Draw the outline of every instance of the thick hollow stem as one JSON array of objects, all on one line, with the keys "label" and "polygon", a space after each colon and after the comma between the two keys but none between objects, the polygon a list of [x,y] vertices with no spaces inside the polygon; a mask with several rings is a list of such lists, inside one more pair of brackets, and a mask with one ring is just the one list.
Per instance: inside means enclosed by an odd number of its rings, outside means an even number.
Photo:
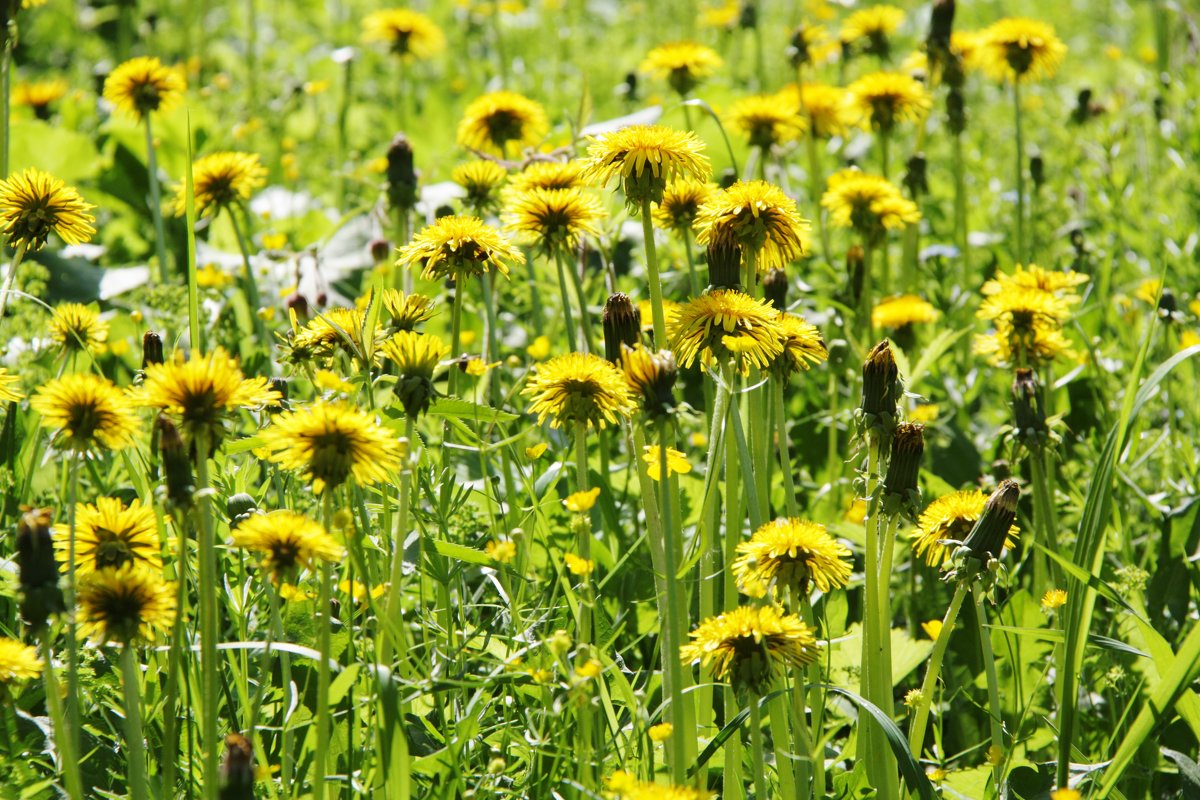
[{"label": "thick hollow stem", "polygon": [[669,418],[664,418],[659,424],[659,468],[661,499],[664,563],[666,575],[667,602],[663,621],[664,643],[662,650],[663,667],[666,673],[670,704],[670,719],[674,729],[669,752],[672,780],[681,786],[685,781],[687,764],[685,741],[695,733],[686,730],[683,702],[679,648],[683,627],[680,622],[686,618],[686,604],[680,593],[679,558],[672,508],[676,505],[672,482],[668,478],[668,447],[673,443]]},{"label": "thick hollow stem", "polygon": [[[320,615],[317,633],[317,648],[319,653],[316,701],[317,709],[315,749],[313,760],[312,787],[316,800],[323,800],[326,796],[326,779],[329,772],[329,743],[331,732],[331,724],[328,697],[331,680],[330,660],[331,644],[331,627],[332,571],[330,563],[323,561],[321,565],[318,604]],[[332,529],[333,513],[332,490],[327,487],[323,503],[323,523],[328,531]]]},{"label": "thick hollow stem", "polygon": [[568,346],[572,352],[579,352],[578,333],[575,323],[567,284],[566,269],[562,255],[561,248],[554,248],[554,257],[562,302],[562,307],[566,329]]},{"label": "thick hollow stem", "polygon": [[139,672],[133,649],[129,644],[124,644],[120,658],[123,681],[124,713],[124,732],[127,768],[131,800],[148,800],[150,796],[147,787],[144,740],[142,729],[141,706],[139,683]]},{"label": "thick hollow stem", "polygon": [[983,590],[977,582],[971,587],[975,606],[980,644],[987,684],[989,704],[988,713],[991,732],[993,764],[993,783],[994,791],[998,792],[1002,784],[1006,754],[1004,745],[998,677],[991,642],[991,633],[986,623],[986,612],[983,601]]},{"label": "thick hollow stem", "polygon": [[930,656],[926,673],[921,688],[919,703],[912,718],[909,733],[909,748],[914,758],[920,758],[923,750],[924,738],[932,702],[945,653],[959,613],[967,592],[967,583],[963,581],[957,585],[949,607],[943,620],[941,629]]},{"label": "thick hollow stem", "polygon": [[647,197],[642,201],[641,214],[647,270],[647,276],[651,297],[654,344],[655,348],[662,348],[667,346],[661,281],[658,264],[651,213],[651,200]]},{"label": "thick hollow stem", "polygon": [[198,548],[200,561],[199,580],[199,608],[201,635],[200,648],[202,701],[201,708],[201,740],[203,748],[203,796],[208,800],[215,800],[218,790],[218,762],[221,744],[218,734],[218,700],[219,696],[217,640],[218,636],[216,558],[210,493],[206,491],[210,485],[208,460],[209,438],[202,434],[195,439],[197,466],[197,491],[200,526]]},{"label": "thick hollow stem", "polygon": [[169,275],[169,269],[159,181],[156,152],[152,130],[151,116],[148,112],[144,118],[144,128],[147,152],[147,167],[150,196],[150,208],[156,235],[157,275],[159,283],[166,283]]},{"label": "thick hollow stem", "polygon": [[751,697],[749,703],[749,720],[753,775],[756,794],[756,798],[767,798],[771,796],[768,791],[765,768],[765,763],[760,702],[761,698]]},{"label": "thick hollow stem", "polygon": [[3,287],[0,291],[0,325],[3,324],[4,315],[11,295],[16,285],[16,274],[25,254],[27,247],[27,243],[22,241],[17,247],[8,268]]},{"label": "thick hollow stem", "polygon": [[1019,262],[1026,263],[1027,259],[1025,236],[1025,165],[1021,99],[1019,82],[1013,81],[1013,92],[1015,123],[1016,169],[1016,230],[1017,258]]},{"label": "thick hollow stem", "polygon": [[44,664],[43,673],[46,701],[56,739],[58,754],[58,766],[61,771],[67,796],[72,800],[84,800],[84,796],[77,753],[73,739],[69,731],[61,699],[62,695],[57,679],[53,662],[53,651],[49,631],[43,630],[41,634],[40,655]]}]

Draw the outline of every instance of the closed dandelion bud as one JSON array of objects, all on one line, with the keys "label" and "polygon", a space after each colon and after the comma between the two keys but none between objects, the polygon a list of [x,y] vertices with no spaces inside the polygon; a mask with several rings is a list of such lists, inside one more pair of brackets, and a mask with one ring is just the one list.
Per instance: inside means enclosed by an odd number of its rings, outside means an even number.
[{"label": "closed dandelion bud", "polygon": [[394,209],[408,210],[414,207],[418,199],[417,178],[414,163],[414,156],[411,144],[403,134],[396,134],[387,152],[387,163],[388,195],[390,205]]},{"label": "closed dandelion bud", "polygon": [[247,493],[237,493],[227,498],[227,514],[231,530],[236,529],[239,524],[252,516],[258,509],[255,499]]},{"label": "closed dandelion bud", "polygon": [[751,0],[748,0],[742,4],[740,11],[738,23],[739,27],[745,30],[752,30],[758,27],[759,17],[757,4]]},{"label": "closed dandelion bud", "polygon": [[980,517],[964,541],[964,547],[968,549],[970,557],[986,563],[998,558],[1009,536],[1009,532],[1015,521],[1020,490],[1018,484],[1011,480],[1004,480],[990,496]]},{"label": "closed dandelion bud", "polygon": [[1078,92],[1076,106],[1072,111],[1070,117],[1070,121],[1076,125],[1081,125],[1086,122],[1091,118],[1093,90],[1089,87],[1084,87]]},{"label": "closed dandelion bud", "polygon": [[254,785],[255,779],[253,757],[253,748],[250,741],[244,736],[238,733],[230,733],[225,738],[225,749],[220,770],[220,787],[218,796],[220,800],[251,800],[254,796]]},{"label": "closed dandelion bud", "polygon": [[741,247],[735,242],[727,240],[711,243],[707,249],[707,257],[710,289],[737,289],[741,287],[741,268],[742,260]]},{"label": "closed dandelion bud", "polygon": [[160,364],[164,363],[163,341],[161,335],[154,331],[146,331],[143,336],[143,348],[142,369],[145,370],[147,366],[154,364]]},{"label": "closed dandelion bud", "polygon": [[916,197],[922,194],[928,193],[927,172],[927,162],[923,153],[915,153],[907,161],[907,170],[903,182],[912,197]]},{"label": "closed dandelion bud", "polygon": [[190,507],[195,484],[193,480],[191,462],[188,455],[188,451],[178,430],[172,421],[164,415],[160,415],[155,422],[155,431],[158,437],[166,486],[166,494],[170,503],[181,508]]},{"label": "closed dandelion bud", "polygon": [[964,97],[961,87],[952,87],[946,98],[947,120],[947,127],[952,134],[958,135],[964,132],[967,124],[967,117]]},{"label": "closed dandelion bud", "polygon": [[894,428],[898,402],[902,391],[898,375],[898,368],[890,348],[890,342],[885,339],[877,344],[869,353],[863,365],[863,383],[861,400],[858,412],[861,432],[872,431],[885,434]]},{"label": "closed dandelion bud", "polygon": [[1029,166],[1031,178],[1036,189],[1040,188],[1045,182],[1045,164],[1043,156],[1038,152],[1031,156]]},{"label": "closed dandelion bud", "polygon": [[848,250],[846,256],[846,270],[849,293],[850,305],[857,305],[861,297],[864,278],[865,264],[865,250],[859,245],[853,245]]},{"label": "closed dandelion bud", "polygon": [[1161,317],[1168,321],[1173,320],[1175,314],[1178,310],[1177,300],[1172,290],[1164,287],[1161,291],[1158,304],[1158,310]]},{"label": "closed dandelion bud", "polygon": [[723,170],[718,178],[718,184],[721,189],[728,189],[739,181],[739,177],[736,171],[731,168],[727,168]]},{"label": "closed dandelion bud", "polygon": [[1032,369],[1018,368],[1015,372],[1012,388],[1012,398],[1015,433],[1017,440],[1030,447],[1039,447],[1045,444],[1048,432],[1047,422],[1040,389],[1036,374]]},{"label": "closed dandelion bud", "polygon": [[639,394],[645,414],[652,419],[658,419],[672,412],[675,406],[673,390],[677,377],[677,367],[675,357],[672,351],[663,349],[652,353],[643,347],[627,348],[623,351],[622,366],[626,379],[635,392]]},{"label": "closed dandelion bud", "polygon": [[295,311],[297,318],[301,320],[307,320],[310,315],[308,302],[306,297],[302,294],[298,292],[291,292],[285,300],[285,307],[290,311]]},{"label": "closed dandelion bud", "polygon": [[627,73],[622,83],[616,88],[619,95],[629,102],[637,102],[638,80],[638,76],[636,71],[632,71]]},{"label": "closed dandelion bud", "polygon": [[64,607],[62,594],[58,582],[60,572],[54,553],[51,532],[52,512],[47,507],[25,511],[19,520],[16,541],[16,562],[18,569],[21,600],[20,608],[22,619],[29,628],[36,631],[44,628],[50,615],[63,611]]},{"label": "closed dandelion bud", "polygon": [[1153,101],[1153,113],[1156,122],[1160,124],[1162,123],[1166,116],[1166,103],[1165,98],[1161,95],[1157,95]]},{"label": "closed dandelion bud", "polygon": [[782,269],[771,268],[761,280],[764,296],[771,304],[775,308],[780,311],[785,311],[787,307],[787,296],[788,282],[786,274]]},{"label": "closed dandelion bud", "polygon": [[927,50],[931,56],[940,58],[942,54],[949,53],[951,45],[951,38],[956,7],[955,0],[934,0],[931,11],[929,34],[927,38]]},{"label": "closed dandelion bud", "polygon": [[619,292],[610,296],[605,304],[602,315],[606,359],[615,364],[620,365],[623,347],[633,347],[639,343],[641,331],[641,316],[637,304],[626,294]]},{"label": "closed dandelion bud", "polygon": [[897,426],[893,434],[890,457],[883,485],[885,512],[889,514],[901,514],[915,521],[921,506],[918,476],[924,447],[923,426],[919,424],[904,423]]},{"label": "closed dandelion bud", "polygon": [[370,256],[374,263],[378,264],[382,263],[388,259],[392,252],[392,245],[386,238],[377,238],[370,241],[368,248]]},{"label": "closed dandelion bud", "polygon": [[289,383],[287,379],[280,377],[271,377],[268,382],[270,389],[278,393],[280,398],[278,402],[268,408],[276,410],[283,410],[289,407],[288,401],[289,393]]},{"label": "closed dandelion bud", "polygon": [[787,56],[793,68],[796,69],[811,62],[812,58],[805,27],[802,23],[793,33],[786,51]]}]

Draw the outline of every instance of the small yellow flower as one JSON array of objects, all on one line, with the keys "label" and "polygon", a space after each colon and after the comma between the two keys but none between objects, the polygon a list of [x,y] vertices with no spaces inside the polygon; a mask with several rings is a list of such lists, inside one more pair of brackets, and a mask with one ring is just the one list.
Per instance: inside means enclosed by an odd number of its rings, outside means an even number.
[{"label": "small yellow flower", "polygon": [[1069,788],[1062,788],[1050,792],[1050,800],[1082,800],[1082,794],[1077,790]]},{"label": "small yellow flower", "polygon": [[854,498],[843,516],[843,520],[853,525],[861,524],[865,519],[867,511],[867,504],[862,498]]},{"label": "small yellow flower", "polygon": [[1151,306],[1157,306],[1158,302],[1163,286],[1162,280],[1157,278],[1147,278],[1139,284],[1138,288],[1134,291],[1134,297]]},{"label": "small yellow flower", "polygon": [[556,656],[561,657],[567,654],[570,650],[573,644],[570,635],[563,629],[557,629],[544,642],[545,646]]},{"label": "small yellow flower", "polygon": [[921,424],[928,425],[937,420],[939,409],[939,404],[921,404],[912,409],[908,415],[908,421]]},{"label": "small yellow flower", "polygon": [[534,361],[541,361],[549,357],[551,350],[551,341],[548,336],[543,335],[538,337],[526,348],[526,352]]},{"label": "small yellow flower", "polygon": [[537,460],[548,450],[548,443],[543,442],[533,446],[525,448],[524,452],[526,457],[531,460]]},{"label": "small yellow flower", "polygon": [[40,675],[44,666],[43,661],[38,657],[36,649],[17,640],[0,637],[0,690],[7,691],[12,686],[18,683],[33,679]]},{"label": "small yellow flower", "polygon": [[670,723],[662,723],[651,726],[647,732],[651,740],[657,743],[660,743],[668,739],[673,734],[673,725]]},{"label": "small yellow flower", "polygon": [[428,59],[442,52],[446,47],[446,39],[441,29],[426,15],[407,9],[392,8],[375,11],[363,19],[363,41],[368,42],[383,42],[390,46],[392,53],[405,60]]},{"label": "small yellow flower", "polygon": [[936,640],[940,635],[943,628],[943,624],[941,620],[937,619],[931,619],[921,624],[922,631],[931,639]]},{"label": "small yellow flower", "polygon": [[196,270],[196,283],[201,288],[210,288],[216,290],[220,290],[234,283],[234,276],[214,264],[208,263]]},{"label": "small yellow flower", "polygon": [[986,761],[991,766],[998,766],[1003,763],[1004,757],[1005,757],[1004,752],[998,745],[992,744],[988,749],[986,755]]},{"label": "small yellow flower", "polygon": [[919,689],[910,689],[905,695],[903,702],[904,705],[909,708],[915,708],[920,705],[924,697],[923,692]]},{"label": "small yellow flower", "polygon": [[490,370],[502,363],[498,361],[488,363],[478,358],[471,358],[468,362],[465,370],[468,375],[478,378],[483,376]]},{"label": "small yellow flower", "polygon": [[1065,605],[1068,599],[1068,593],[1064,590],[1055,588],[1046,591],[1041,599],[1041,607],[1044,612],[1049,612],[1057,609]]},{"label": "small yellow flower", "polygon": [[1179,350],[1183,350],[1200,344],[1200,334],[1191,330],[1186,330],[1181,333],[1179,341]]},{"label": "small yellow flower", "polygon": [[594,506],[601,491],[600,487],[595,487],[589,490],[576,492],[569,495],[562,501],[565,507],[570,511],[576,513],[585,513],[591,510]]},{"label": "small yellow flower", "polygon": [[109,334],[109,324],[101,319],[97,311],[79,303],[64,303],[55,307],[48,326],[52,339],[66,352],[87,352],[98,353],[102,351]]},{"label": "small yellow flower", "polygon": [[661,45],[649,51],[639,67],[639,71],[660,79],[665,79],[676,92],[682,96],[689,94],[700,82],[716,73],[723,63],[721,57],[711,48],[689,41],[681,41]]},{"label": "small yellow flower", "polygon": [[[647,465],[647,474],[654,481],[661,481],[661,449],[659,445],[649,445],[644,448],[643,460]],[[673,448],[668,448],[666,463],[668,479],[672,474],[685,474],[692,471],[692,466],[682,452]]]},{"label": "small yellow flower", "polygon": [[354,386],[346,381],[335,373],[329,370],[317,370],[314,376],[313,381],[314,385],[319,389],[323,391],[331,391],[349,394],[354,393]]},{"label": "small yellow flower", "polygon": [[264,250],[280,251],[286,249],[288,242],[288,238],[286,234],[277,232],[263,234],[261,241]]},{"label": "small yellow flower", "polygon": [[549,670],[542,668],[530,670],[530,677],[537,683],[549,683],[553,680],[553,675]]},{"label": "small yellow flower", "polygon": [[517,554],[517,550],[516,543],[509,538],[489,540],[485,545],[485,552],[490,558],[499,563],[506,564],[514,560]]},{"label": "small yellow flower", "polygon": [[927,767],[926,773],[927,777],[934,783],[941,783],[946,780],[949,774],[947,770],[943,768],[934,766]]},{"label": "small yellow flower", "polygon": [[596,678],[601,674],[603,666],[598,660],[590,658],[583,664],[576,668],[575,673],[577,677],[587,680]]},{"label": "small yellow flower", "polygon": [[694,432],[689,435],[687,439],[689,446],[696,448],[705,448],[708,443],[708,435],[702,432]]},{"label": "small yellow flower", "polygon": [[49,119],[49,106],[64,97],[70,85],[60,77],[53,80],[29,82],[21,82],[14,88],[13,101],[15,105],[27,106],[33,109],[39,119]]},{"label": "small yellow flower", "polygon": [[181,99],[186,87],[183,70],[177,67],[166,67],[157,57],[137,57],[123,63],[111,72],[105,81],[103,93],[105,98],[122,112],[139,120],[154,111],[166,111],[175,106]]},{"label": "small yellow flower", "polygon": [[287,583],[280,585],[278,591],[281,599],[288,602],[301,602],[313,599],[315,598],[315,594],[298,586]]},{"label": "small yellow flower", "polygon": [[915,295],[908,294],[886,298],[878,303],[873,310],[872,315],[873,327],[896,329],[909,325],[930,323],[936,321],[939,315],[937,310],[930,303]]},{"label": "small yellow flower", "polygon": [[981,32],[981,58],[984,70],[995,80],[1024,82],[1052,78],[1065,58],[1068,48],[1057,36],[1053,27],[1042,21],[1024,18],[1005,18],[994,23]]},{"label": "small yellow flower", "polygon": [[574,575],[580,577],[584,577],[591,574],[595,568],[595,564],[593,560],[583,558],[572,553],[567,553],[564,557],[564,562],[569,572]]},{"label": "small yellow flower", "polygon": [[[340,591],[350,596],[353,601],[360,604],[365,602],[368,594],[366,585],[357,581],[341,580],[338,585]],[[370,599],[376,599],[384,595],[388,589],[387,583],[370,587]]]}]

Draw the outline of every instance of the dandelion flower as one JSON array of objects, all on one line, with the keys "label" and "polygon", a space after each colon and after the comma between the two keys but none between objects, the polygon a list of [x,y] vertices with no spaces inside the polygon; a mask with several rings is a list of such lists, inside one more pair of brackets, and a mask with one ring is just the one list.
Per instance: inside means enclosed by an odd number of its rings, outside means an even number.
[{"label": "dandelion flower", "polygon": [[403,406],[406,416],[415,419],[427,410],[435,394],[433,383],[433,374],[441,360],[446,357],[449,348],[441,339],[433,335],[406,331],[400,331],[383,343],[379,353],[391,361],[393,371],[397,378],[392,390]]},{"label": "dandelion flower", "polygon": [[44,120],[49,119],[50,113],[50,105],[61,99],[67,92],[69,85],[66,81],[60,78],[50,80],[30,82],[21,82],[14,88],[13,99],[13,104],[30,107],[38,118]]},{"label": "dandelion flower", "polygon": [[1017,327],[1011,321],[997,320],[994,330],[990,333],[976,336],[973,345],[973,352],[986,357],[992,365],[1005,368],[1013,366],[1038,366],[1063,358],[1072,358],[1075,354],[1070,343],[1057,324],[1038,319],[1029,327]]},{"label": "dandelion flower", "polygon": [[853,228],[871,244],[878,244],[888,230],[899,230],[920,220],[920,213],[915,203],[903,197],[898,188],[885,178],[852,168],[839,171],[828,178],[827,189],[820,204],[830,212],[830,221],[834,226]]},{"label": "dandelion flower", "polygon": [[583,176],[583,165],[581,161],[573,159],[568,161],[536,161],[526,167],[521,171],[511,176],[508,192],[515,194],[532,189],[560,189],[581,188],[586,185]]},{"label": "dandelion flower", "polygon": [[93,227],[94,217],[88,213],[94,206],[84,201],[74,188],[67,186],[59,179],[34,167],[0,181],[0,220],[11,247],[18,248],[23,246],[32,251],[42,249],[51,233],[55,233],[68,245],[87,243],[96,232]]},{"label": "dandelion flower", "polygon": [[777,320],[783,339],[783,350],[773,363],[773,367],[781,371],[784,377],[795,373],[809,370],[811,366],[828,361],[828,351],[818,328],[800,316],[785,312],[779,312]]},{"label": "dandelion flower", "polygon": [[363,18],[363,41],[368,42],[380,42],[388,44],[394,54],[406,60],[429,59],[446,49],[446,39],[440,28],[426,15],[407,9],[392,8],[376,11]]},{"label": "dandelion flower", "polygon": [[917,121],[932,107],[932,98],[925,87],[909,75],[897,72],[875,72],[864,76],[853,82],[847,89],[849,105],[875,129],[887,133],[891,132],[898,122]]},{"label": "dandelion flower", "polygon": [[653,220],[658,227],[682,233],[691,229],[702,206],[710,200],[720,190],[713,184],[693,179],[678,179],[667,184],[661,201],[652,213]]},{"label": "dandelion flower", "polygon": [[897,31],[904,20],[905,15],[903,10],[895,6],[879,4],[853,12],[844,22],[838,37],[844,45],[862,44],[865,52],[885,58],[889,55],[890,47],[889,38]]},{"label": "dandelion flower", "polygon": [[80,580],[76,596],[78,624],[82,635],[101,645],[113,641],[129,644],[135,641],[152,641],[157,633],[169,631],[175,620],[175,590],[156,570],[141,564],[133,563],[120,568],[107,568],[90,573]]},{"label": "dandelion flower", "polygon": [[[661,447],[657,445],[649,445],[644,448],[642,459],[647,465],[646,469],[648,477],[652,480],[657,482],[662,480],[662,462]],[[692,472],[692,466],[686,457],[684,453],[674,448],[667,448],[666,461],[667,478],[675,474],[686,474]]]},{"label": "dandelion flower", "polygon": [[181,100],[186,87],[183,71],[177,67],[167,67],[158,58],[142,56],[131,59],[116,67],[105,80],[103,96],[123,113],[138,120],[155,111],[169,111]]},{"label": "dandelion flower", "polygon": [[685,368],[689,367],[699,358],[702,369],[707,370],[715,364],[732,363],[741,374],[748,374],[750,364],[765,369],[784,349],[784,332],[779,322],[778,312],[766,301],[753,298],[737,290],[722,289],[708,292],[681,305],[677,315],[668,323],[668,339],[679,362]]},{"label": "dandelion flower", "polygon": [[[966,538],[982,514],[989,495],[981,490],[964,490],[940,497],[929,504],[918,520],[918,528],[911,537],[915,555],[923,558],[928,566],[947,566],[952,558],[953,550],[942,542],[948,541],[961,542]],[[1005,547],[1012,548],[1015,544],[1018,528],[1012,526]]]},{"label": "dandelion flower", "polygon": [[402,454],[400,442],[364,411],[342,402],[318,402],[301,410],[287,411],[274,418],[273,423],[262,431],[261,436],[271,461],[281,464],[285,469],[301,472],[312,481],[314,492],[320,494],[327,488],[335,489],[351,477],[362,486],[388,481],[399,468]]},{"label": "dandelion flower", "polygon": [[700,210],[695,223],[698,243],[706,245],[738,245],[746,253],[754,253],[757,272],[763,273],[773,268],[783,269],[806,252],[806,239],[811,225],[799,215],[795,202],[778,187],[763,181],[740,182],[714,195]]},{"label": "dandelion flower", "polygon": [[463,201],[466,206],[478,213],[495,209],[499,200],[499,191],[507,179],[508,173],[506,169],[495,161],[479,159],[458,166],[451,172],[451,180],[465,190],[466,195]]},{"label": "dandelion flower", "polygon": [[88,373],[80,373],[54,379],[39,388],[31,400],[31,407],[41,415],[43,427],[55,429],[58,444],[62,447],[81,453],[103,449],[118,450],[132,445],[138,430],[138,422],[129,398],[107,379]]},{"label": "dandelion flower", "polygon": [[485,545],[485,553],[488,557],[497,562],[503,564],[511,563],[516,557],[517,553],[517,548],[516,544],[512,539],[489,540]]},{"label": "dandelion flower", "polygon": [[578,577],[585,577],[593,572],[595,568],[595,564],[593,560],[583,558],[572,553],[568,553],[564,555],[564,563],[570,573]]},{"label": "dandelion flower", "polygon": [[674,91],[681,96],[686,96],[699,84],[716,73],[723,64],[721,57],[712,48],[689,41],[681,41],[660,45],[649,51],[639,67],[639,71],[657,78],[666,80]]},{"label": "dandelion flower", "polygon": [[[93,504],[77,504],[75,524],[75,564],[77,575],[85,575],[100,569],[121,567],[135,562],[161,571],[162,565],[156,516],[152,507],[143,505],[136,499],[127,507],[117,498],[101,497]],[[62,571],[67,571],[71,548],[69,525],[60,523],[54,527],[54,546]]]},{"label": "dandelion flower", "polygon": [[[668,785],[639,781],[627,772],[618,772],[606,778],[606,787],[616,800],[710,800],[714,795],[710,792],[686,786]],[[653,739],[655,729],[673,728],[668,722],[650,728],[650,735]],[[733,8],[736,13],[738,7],[735,2]]]},{"label": "dandelion flower", "polygon": [[1034,264],[1025,265],[1016,264],[1012,273],[998,272],[994,277],[983,284],[981,291],[984,295],[992,295],[1000,293],[1009,287],[1035,289],[1054,294],[1069,304],[1078,304],[1079,298],[1072,290],[1090,280],[1088,275],[1071,270],[1062,270],[1046,269]]},{"label": "dandelion flower", "polygon": [[[215,213],[226,207],[249,200],[254,190],[265,186],[267,173],[257,154],[238,152],[219,152],[204,156],[195,162],[192,168],[195,206],[197,217],[203,216],[210,211]],[[186,183],[181,183],[177,188],[174,211],[177,216],[184,216],[186,212]]]},{"label": "dandelion flower", "polygon": [[510,142],[515,142],[517,146],[533,146],[539,143],[549,131],[550,125],[543,107],[536,102],[520,94],[508,91],[497,91],[480,96],[467,106],[457,132],[457,144],[462,147],[503,157]]},{"label": "dandelion flower", "polygon": [[1040,602],[1041,607],[1044,612],[1049,612],[1057,609],[1065,605],[1068,599],[1068,593],[1064,590],[1055,588],[1047,590],[1043,595]]},{"label": "dandelion flower", "polygon": [[774,588],[796,591],[806,596],[810,583],[822,592],[845,586],[851,573],[850,550],[831,537],[823,525],[795,518],[779,518],[758,528],[749,540],[736,545],[738,556],[732,563],[732,569],[742,591],[754,597],[761,597]]},{"label": "dandelion flower", "polygon": [[585,174],[586,179],[604,187],[617,178],[631,208],[639,208],[646,202],[661,203],[666,185],[671,179],[686,178],[703,181],[711,174],[711,164],[703,152],[705,144],[694,134],[657,125],[634,125],[593,138],[589,146]]},{"label": "dandelion flower", "polygon": [[98,312],[84,305],[77,303],[64,303],[55,307],[48,325],[51,337],[65,352],[86,352],[97,353],[102,352],[109,333],[108,323],[100,319]]},{"label": "dandelion flower", "polygon": [[551,427],[581,425],[603,429],[631,416],[636,409],[634,399],[622,372],[609,361],[591,353],[569,353],[546,361],[533,367],[533,373],[522,393],[530,398],[529,412],[537,415],[540,424],[549,417]]},{"label": "dandelion flower", "polygon": [[1029,328],[1036,322],[1045,322],[1062,325],[1070,316],[1070,307],[1066,300],[1050,292],[1011,284],[998,292],[986,296],[977,312],[979,318],[989,320],[1004,320],[1021,329]]},{"label": "dandelion flower", "polygon": [[776,606],[743,606],[703,621],[690,634],[692,641],[681,647],[680,654],[685,663],[699,662],[703,666],[711,666],[714,679],[729,682],[738,692],[747,691],[759,697],[767,691],[780,668],[788,666],[802,667],[815,661],[820,652],[813,631],[796,615],[782,613]]},{"label": "dandelion flower", "polygon": [[383,291],[382,296],[385,311],[390,319],[387,328],[387,332],[411,331],[434,316],[434,302],[430,297],[416,293],[408,294],[396,289],[389,288]]},{"label": "dandelion flower", "polygon": [[822,83],[803,83],[798,87],[793,82],[776,94],[777,103],[791,109],[796,109],[806,124],[809,134],[818,139],[827,139],[833,136],[844,135],[856,119],[855,113],[848,103],[848,96],[845,89]]},{"label": "dandelion flower", "polygon": [[294,579],[299,570],[311,568],[319,561],[336,562],[344,558],[345,550],[333,540],[320,524],[300,514],[287,510],[280,510],[265,514],[254,514],[238,525],[232,534],[232,545],[256,551],[262,554],[261,567],[270,572],[275,583]]},{"label": "dandelion flower", "polygon": [[[364,309],[332,308],[311,320],[302,328],[294,332],[291,338],[289,359],[298,362],[313,359],[330,360],[339,352],[344,352],[355,358],[366,351],[364,332],[366,317]],[[373,342],[377,342],[385,334],[378,325],[374,332]]]},{"label": "dandelion flower", "polygon": [[510,265],[524,263],[524,256],[494,228],[473,216],[447,216],[439,219],[416,236],[410,244],[401,249],[398,264],[423,267],[422,277],[428,280],[452,277],[457,280],[496,271],[507,276]]},{"label": "dandelion flower", "polygon": [[930,303],[915,295],[910,294],[887,298],[876,305],[872,313],[872,325],[877,328],[895,329],[911,325],[935,322],[939,315],[937,311]]},{"label": "dandelion flower", "polygon": [[5,368],[0,367],[0,402],[19,402],[24,396],[20,388],[20,380],[19,376],[10,374]]},{"label": "dandelion flower", "polygon": [[18,683],[36,678],[41,674],[44,664],[37,654],[36,649],[17,640],[0,637],[0,689],[6,689]]},{"label": "dandelion flower", "polygon": [[582,237],[586,235],[597,237],[601,234],[597,223],[605,214],[597,199],[579,187],[558,189],[532,188],[509,196],[503,217],[507,230],[513,232],[520,242],[539,245],[548,253],[563,250],[571,251],[577,248]]},{"label": "dandelion flower", "polygon": [[623,344],[620,357],[620,366],[631,390],[640,397],[643,409],[650,419],[658,419],[671,412],[675,406],[673,390],[677,377],[677,368],[674,354],[669,350],[650,351],[639,343],[633,347]]},{"label": "dandelion flower", "polygon": [[746,135],[751,146],[766,150],[774,146],[798,139],[806,128],[806,120],[798,114],[797,107],[781,103],[779,94],[747,96],[734,102],[728,113],[728,122],[730,126]]},{"label": "dandelion flower", "polygon": [[994,80],[1025,82],[1052,78],[1065,58],[1068,48],[1057,36],[1053,27],[1042,21],[1024,18],[1005,18],[994,23],[982,31],[979,39],[980,59],[983,68]]},{"label": "dandelion flower", "polygon": [[660,743],[669,739],[673,732],[673,725],[670,723],[660,723],[650,727],[647,732],[650,739],[656,743]]}]

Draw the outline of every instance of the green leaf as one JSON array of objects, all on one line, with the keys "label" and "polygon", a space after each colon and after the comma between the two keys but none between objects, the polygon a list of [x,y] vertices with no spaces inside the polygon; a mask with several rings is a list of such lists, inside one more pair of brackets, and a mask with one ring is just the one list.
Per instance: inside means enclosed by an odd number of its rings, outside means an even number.
[{"label": "green leaf", "polygon": [[520,419],[519,415],[497,409],[490,406],[454,398],[438,398],[430,405],[427,415],[493,422],[508,423]]},{"label": "green leaf", "polygon": [[835,686],[826,685],[822,687],[827,691],[844,696],[864,711],[866,711],[881,729],[895,755],[903,777],[910,791],[918,795],[923,800],[935,800],[936,796],[932,784],[910,752],[907,740],[891,718],[876,706],[855,693]]},{"label": "green leaf", "polygon": [[485,566],[493,566],[495,563],[492,558],[482,551],[443,540],[433,539],[433,544],[436,551],[443,556],[463,562]]}]

